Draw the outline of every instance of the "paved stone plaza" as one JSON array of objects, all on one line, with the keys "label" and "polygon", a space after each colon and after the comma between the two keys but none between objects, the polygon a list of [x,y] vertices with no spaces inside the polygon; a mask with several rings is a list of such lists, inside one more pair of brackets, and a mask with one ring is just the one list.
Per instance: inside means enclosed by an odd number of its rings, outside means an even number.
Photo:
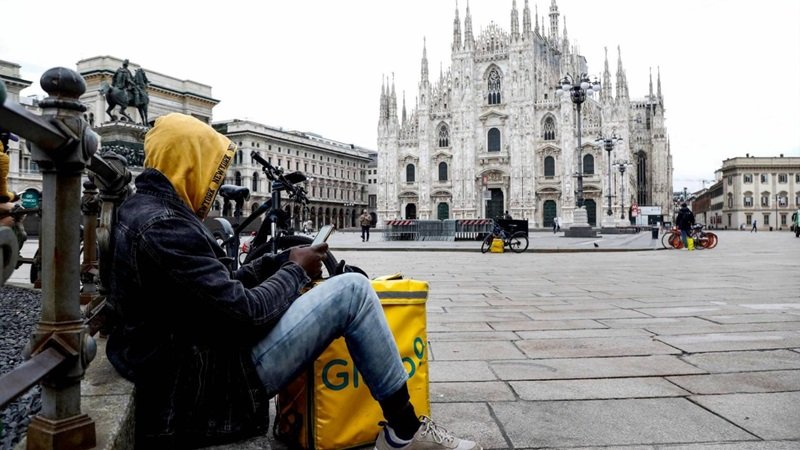
[{"label": "paved stone plaza", "polygon": [[[428,242],[429,248],[443,250],[451,246],[461,251],[398,251],[410,245],[382,241],[377,234],[368,245],[381,251],[342,250],[362,245],[356,236],[341,232],[331,243],[336,257],[366,269],[371,277],[398,272],[431,282],[428,309],[432,416],[457,434],[477,440],[491,449],[572,448],[800,449],[800,240],[789,233],[721,231],[719,246],[714,250],[558,253],[480,254],[479,243]],[[585,243],[534,232],[532,241],[542,250],[557,243],[567,248]],[[624,241],[643,248],[652,243],[642,235],[601,238],[599,250]],[[239,448],[285,448],[268,438],[243,443]]]},{"label": "paved stone plaza", "polygon": [[753,232],[719,232],[720,243],[714,250],[516,254],[393,252],[336,252],[336,256],[367,269],[371,276],[400,271],[407,276],[430,280],[429,321],[431,396],[434,417],[461,435],[477,439],[487,448],[659,447],[672,444],[685,448],[800,448],[800,240],[788,233]]}]

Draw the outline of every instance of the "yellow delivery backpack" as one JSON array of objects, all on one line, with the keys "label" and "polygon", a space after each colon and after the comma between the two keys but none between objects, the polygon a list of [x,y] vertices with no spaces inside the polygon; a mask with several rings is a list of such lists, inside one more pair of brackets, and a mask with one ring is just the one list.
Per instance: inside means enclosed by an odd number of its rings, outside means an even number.
[{"label": "yellow delivery backpack", "polygon": [[490,250],[491,253],[503,253],[504,251],[504,240],[500,238],[494,238],[491,243]]},{"label": "yellow delivery backpack", "polygon": [[[343,338],[338,338],[314,361],[313,365],[277,394],[277,415],[273,429],[275,437],[294,448],[323,450],[348,449],[373,443],[381,429],[379,422],[384,421],[380,406],[371,396],[369,390],[354,365]],[[430,415],[426,321],[427,281],[401,279],[400,273],[370,280],[379,297],[390,328],[397,344],[402,360],[409,375],[408,388],[412,402],[418,415]]]}]

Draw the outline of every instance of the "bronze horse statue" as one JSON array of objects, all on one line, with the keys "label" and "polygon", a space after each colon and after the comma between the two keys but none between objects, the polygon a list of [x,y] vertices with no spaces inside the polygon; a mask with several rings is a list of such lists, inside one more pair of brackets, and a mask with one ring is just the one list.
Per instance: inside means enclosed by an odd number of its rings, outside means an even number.
[{"label": "bronze horse statue", "polygon": [[143,69],[139,68],[135,72],[133,85],[127,89],[122,89],[109,85],[106,81],[102,82],[100,92],[104,97],[108,105],[106,112],[110,117],[112,121],[117,121],[118,117],[114,114],[113,110],[118,107],[121,115],[130,122],[136,122],[126,113],[126,107],[131,106],[136,107],[142,120],[141,124],[147,126],[148,122],[148,114],[149,96],[147,92],[149,81]]}]

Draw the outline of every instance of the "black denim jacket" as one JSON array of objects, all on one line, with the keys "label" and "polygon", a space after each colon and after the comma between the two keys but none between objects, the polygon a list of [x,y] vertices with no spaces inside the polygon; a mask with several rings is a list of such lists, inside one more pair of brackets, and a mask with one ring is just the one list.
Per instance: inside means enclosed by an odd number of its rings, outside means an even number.
[{"label": "black denim jacket", "polygon": [[137,192],[120,207],[117,224],[112,232],[111,247],[113,251],[109,301],[114,311],[116,325],[110,335],[107,350],[108,358],[122,375],[135,383],[137,448],[187,448],[232,441],[268,430],[268,399],[254,369],[250,354],[252,344],[266,333],[300,293],[300,289],[309,281],[303,269],[285,258],[266,256],[232,273],[217,259],[224,255],[211,234],[176,193],[169,181],[158,171],[147,169],[136,180]]}]

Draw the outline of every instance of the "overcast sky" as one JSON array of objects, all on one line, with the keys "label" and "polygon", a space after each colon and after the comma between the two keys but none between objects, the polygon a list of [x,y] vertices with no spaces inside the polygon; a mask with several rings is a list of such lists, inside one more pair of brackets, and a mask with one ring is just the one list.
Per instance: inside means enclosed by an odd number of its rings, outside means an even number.
[{"label": "overcast sky", "polygon": [[[22,77],[36,83],[22,94],[39,94],[38,81],[43,71],[52,66],[74,67],[79,60],[103,54],[128,59],[146,69],[210,85],[220,104],[214,109],[214,120],[244,118],[275,126],[318,133],[333,139],[375,149],[381,77],[394,75],[399,104],[404,90],[409,112],[417,95],[423,41],[425,37],[432,81],[438,79],[440,65],[449,68],[456,0],[425,0],[159,1],[150,0],[122,1],[0,0],[3,17],[0,38],[0,58],[22,65]],[[726,158],[749,154],[761,156],[800,155],[800,0],[558,0],[562,31],[565,16],[569,38],[587,58],[591,74],[602,74],[604,47],[608,47],[613,80],[619,44],[632,98],[642,98],[648,93],[649,71],[660,69],[674,168],[674,189],[698,190]],[[470,0],[474,35],[493,21],[509,31],[512,0]],[[552,0],[529,0],[530,9],[546,17]],[[467,0],[458,1],[462,28]],[[516,1],[521,21],[525,0]]]}]

